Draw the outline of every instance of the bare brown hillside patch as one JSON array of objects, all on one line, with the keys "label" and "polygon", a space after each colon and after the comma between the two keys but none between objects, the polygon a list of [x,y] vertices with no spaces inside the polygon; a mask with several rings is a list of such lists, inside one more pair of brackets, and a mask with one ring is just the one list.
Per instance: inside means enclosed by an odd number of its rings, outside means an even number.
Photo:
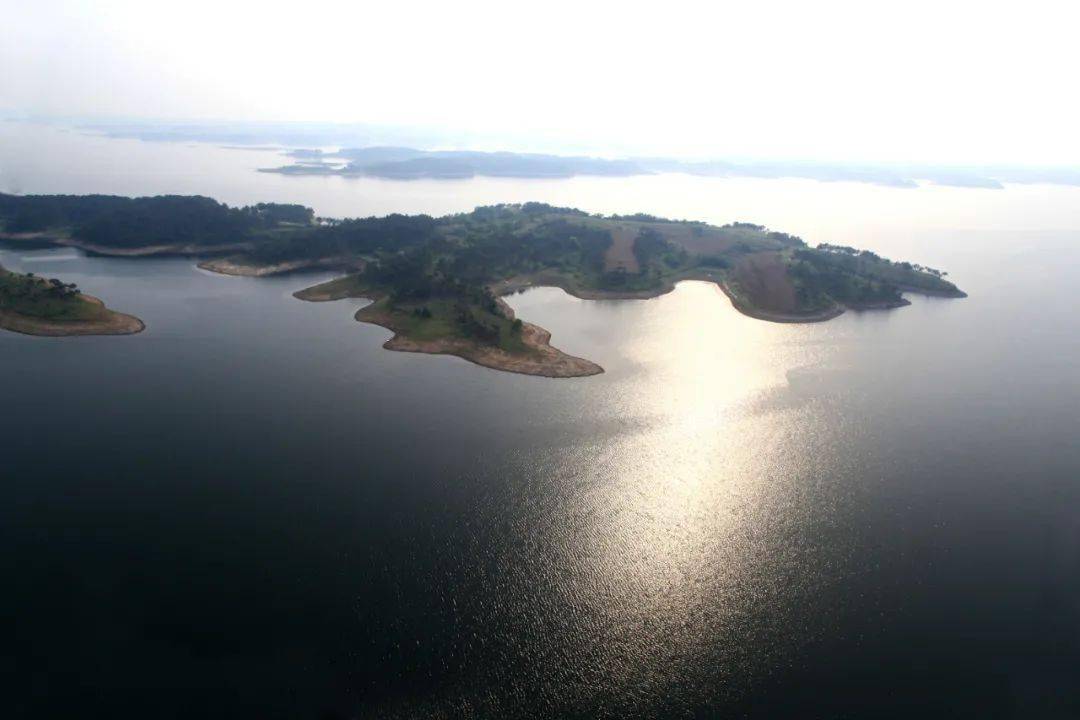
[{"label": "bare brown hillside patch", "polygon": [[789,313],[796,310],[796,297],[795,288],[787,272],[786,262],[780,252],[762,252],[748,255],[740,259],[734,269],[734,279],[748,298],[756,307],[773,312]]},{"label": "bare brown hillside patch", "polygon": [[639,265],[634,250],[634,243],[638,233],[638,228],[620,225],[611,231],[612,243],[605,254],[604,270],[608,272],[621,268],[628,273],[635,274],[639,272]]}]

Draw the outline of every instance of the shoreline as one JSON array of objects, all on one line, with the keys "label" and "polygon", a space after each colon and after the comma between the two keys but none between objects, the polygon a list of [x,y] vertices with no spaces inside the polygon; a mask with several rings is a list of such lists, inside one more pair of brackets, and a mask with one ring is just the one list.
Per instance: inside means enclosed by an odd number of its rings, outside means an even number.
[{"label": "shoreline", "polygon": [[917,294],[929,297],[937,297],[953,299],[961,299],[969,297],[967,293],[961,290],[957,289],[951,291],[941,290],[935,290],[905,285],[899,285],[895,286],[903,293]]},{"label": "shoreline", "polygon": [[729,285],[725,280],[715,283],[727,297],[734,309],[738,312],[753,319],[781,324],[819,323],[826,322],[842,315],[848,308],[839,304],[810,313],[801,314],[774,312],[757,308],[744,301]]},{"label": "shoreline", "polygon": [[169,245],[143,246],[132,248],[117,248],[78,241],[70,237],[45,231],[46,232],[14,233],[0,232],[0,240],[12,243],[43,243],[82,250],[87,254],[108,257],[196,256],[202,254],[217,254],[242,250],[249,246],[245,243],[239,243],[224,245]]},{"label": "shoreline", "polygon": [[340,257],[311,260],[299,260],[267,265],[250,265],[235,261],[234,256],[213,259],[200,261],[195,265],[200,269],[219,274],[238,277],[264,277],[280,275],[309,270],[341,270],[345,272],[358,271],[362,268],[356,260]]},{"label": "shoreline", "polygon": [[91,320],[74,320],[64,321],[50,320],[24,315],[13,311],[0,309],[0,328],[25,335],[40,337],[105,336],[135,335],[146,329],[145,323],[137,317],[108,309],[100,299],[86,295],[81,295],[83,300],[99,306],[107,313],[107,317]]},{"label": "shoreline", "polygon": [[[739,292],[718,272],[695,269],[665,279],[659,287],[647,290],[623,291],[594,290],[577,287],[566,277],[559,274],[542,272],[529,275],[517,276],[496,282],[489,286],[496,295],[505,296],[530,289],[544,287],[555,287],[578,299],[587,300],[615,300],[652,299],[672,292],[680,282],[693,281],[712,283],[725,294],[737,312],[753,319],[781,324],[791,324],[827,322],[849,311],[859,312],[897,309],[911,305],[911,301],[903,297],[896,301],[848,305],[837,303],[830,307],[807,313],[784,313],[758,308],[742,298]],[[969,297],[964,291],[937,291],[909,286],[897,286],[901,293],[954,299]]]},{"label": "shoreline", "polygon": [[[757,320],[786,324],[825,322],[841,315],[848,309],[860,309],[838,305],[811,313],[802,314],[774,312],[760,309],[743,300],[717,272],[702,270],[691,270],[666,279],[660,287],[648,290],[628,291],[587,290],[575,287],[563,276],[541,273],[515,277],[497,282],[489,287],[498,295],[503,296],[538,287],[557,287],[573,297],[585,300],[609,300],[652,299],[674,291],[678,283],[685,281],[696,281],[713,283],[727,296],[733,307],[739,313]],[[895,307],[910,303],[905,302]]]},{"label": "shoreline", "polygon": [[[541,359],[512,355],[500,349],[457,338],[422,341],[412,340],[401,333],[392,316],[374,309],[374,304],[383,297],[380,292],[356,291],[343,282],[349,275],[294,292],[293,297],[308,302],[331,302],[348,298],[372,300],[372,304],[358,310],[354,316],[355,320],[386,328],[395,334],[382,347],[394,351],[452,355],[491,369],[553,378],[582,377],[603,373],[602,367],[586,359],[571,356],[550,345],[550,331],[523,321],[523,338],[533,351],[541,355]],[[651,299],[672,292],[679,282],[696,281],[711,283],[721,290],[738,313],[753,319],[782,324],[816,323],[829,321],[851,310],[856,312],[894,309],[912,304],[907,299],[855,306],[838,304],[809,313],[798,314],[774,312],[757,308],[744,300],[720,273],[697,269],[665,279],[659,287],[647,290],[623,291],[594,290],[577,287],[568,277],[555,273],[540,273],[512,277],[488,285],[506,316],[514,319],[514,312],[504,300],[506,296],[538,287],[555,287],[574,297],[585,300],[612,300]],[[919,292],[905,287],[904,292]],[[967,297],[961,293],[949,297]]]},{"label": "shoreline", "polygon": [[353,317],[358,321],[386,328],[395,334],[381,346],[393,351],[455,356],[477,365],[495,370],[527,375],[561,379],[592,376],[605,372],[601,366],[586,359],[570,355],[550,345],[551,333],[545,329],[531,323],[522,322],[522,340],[536,355],[521,355],[509,353],[499,348],[480,344],[470,340],[453,338],[425,341],[415,341],[398,332],[391,318],[380,312],[370,310],[373,306],[359,309]]},{"label": "shoreline", "polygon": [[[343,287],[335,287],[336,279],[292,293],[295,298],[309,302],[331,302],[347,298],[372,300],[372,304],[359,309],[353,316],[356,321],[383,327],[395,334],[381,346],[387,350],[438,355],[451,355],[486,368],[520,374],[552,378],[586,377],[603,373],[601,366],[586,359],[567,354],[550,344],[551,333],[543,328],[528,322],[522,322],[522,339],[532,352],[526,355],[509,353],[504,350],[463,338],[445,338],[423,341],[414,340],[401,333],[392,315],[383,312],[374,305],[383,297],[379,292],[351,292]],[[513,311],[500,296],[499,306],[510,319],[514,318]]]},{"label": "shoreline", "polygon": [[[658,287],[640,290],[605,290],[580,287],[572,278],[557,272],[545,271],[504,279],[488,285],[498,297],[537,287],[555,287],[580,300],[616,300],[651,299],[672,292],[680,281],[713,282],[725,293],[736,310],[745,316],[764,321],[785,324],[825,322],[841,315],[848,310],[863,311],[894,309],[910,305],[908,300],[852,305],[839,304],[809,313],[790,313],[771,311],[759,308],[742,298],[722,273],[696,268],[664,278]],[[209,246],[189,245],[166,245],[131,248],[116,248],[80,242],[64,235],[44,231],[25,233],[0,233],[0,241],[42,243],[78,249],[90,254],[109,257],[196,256],[229,253],[229,256],[202,260],[195,264],[200,269],[223,275],[242,277],[266,277],[310,270],[336,270],[347,274],[361,270],[363,261],[343,256],[305,260],[296,260],[267,265],[250,265],[235,260],[235,252],[247,248],[245,243]],[[896,285],[902,293],[954,299],[969,297],[963,290],[942,291],[905,285]],[[315,301],[322,299],[304,297],[294,294],[301,299]]]}]

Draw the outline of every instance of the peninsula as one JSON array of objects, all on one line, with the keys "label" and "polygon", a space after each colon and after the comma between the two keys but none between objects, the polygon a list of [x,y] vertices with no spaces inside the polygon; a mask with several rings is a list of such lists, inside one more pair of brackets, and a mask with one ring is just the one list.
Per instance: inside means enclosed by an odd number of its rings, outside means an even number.
[{"label": "peninsula", "polygon": [[43,336],[102,335],[119,335],[140,333],[146,326],[138,318],[110,310],[99,300],[84,294],[73,284],[67,284],[57,279],[43,279],[30,274],[21,275],[9,271],[0,266],[0,328],[25,334]]},{"label": "peninsula", "polygon": [[303,301],[326,301],[355,296],[372,300],[355,318],[393,330],[387,349],[453,355],[499,370],[554,377],[576,377],[603,372],[596,364],[552,348],[549,332],[516,318],[501,296],[534,286],[556,286],[579,298],[642,299],[669,292],[680,280],[703,280],[719,284],[737,310],[751,317],[774,322],[812,322],[828,320],[846,311],[895,308],[908,304],[904,291],[948,297],[965,296],[941,271],[907,262],[894,262],[869,251],[829,244],[811,247],[798,237],[741,221],[721,226],[644,215],[600,215],[538,203],[489,206],[445,217],[395,215],[339,220],[320,218],[303,206],[270,204],[233,208],[202,197],[119,198],[104,196],[0,196],[1,238],[65,244],[102,254],[144,255],[179,254],[199,257],[201,268],[229,274],[259,276],[314,269],[341,271],[345,277],[295,293]]}]

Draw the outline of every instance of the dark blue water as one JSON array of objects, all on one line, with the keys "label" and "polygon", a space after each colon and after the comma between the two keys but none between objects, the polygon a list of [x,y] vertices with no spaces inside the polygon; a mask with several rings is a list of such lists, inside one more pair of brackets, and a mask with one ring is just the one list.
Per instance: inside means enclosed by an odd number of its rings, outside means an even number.
[{"label": "dark blue water", "polygon": [[850,314],[820,326],[773,325],[744,318],[710,285],[689,283],[652,301],[584,302],[545,288],[512,299],[520,315],[553,331],[555,345],[603,364],[607,373],[590,379],[553,380],[498,373],[455,359],[381,350],[389,332],[351,320],[360,301],[308,305],[290,295],[324,276],[242,279],[203,274],[188,261],[84,258],[69,250],[0,249],[0,264],[69,280],[146,321],[148,331],[132,337],[43,339],[0,333],[0,376],[3,386],[0,544],[6,717],[1074,717],[1080,714],[1080,337],[1073,293],[1078,277],[1076,233],[919,235],[911,255],[948,266],[972,297],[959,301],[918,298],[902,311]]}]

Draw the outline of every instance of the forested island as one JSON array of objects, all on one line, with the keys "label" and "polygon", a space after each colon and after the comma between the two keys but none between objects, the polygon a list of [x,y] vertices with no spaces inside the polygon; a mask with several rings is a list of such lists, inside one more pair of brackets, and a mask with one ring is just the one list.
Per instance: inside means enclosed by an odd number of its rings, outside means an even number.
[{"label": "forested island", "polygon": [[94,253],[136,256],[178,254],[201,258],[200,267],[222,273],[258,276],[318,268],[346,272],[343,278],[295,293],[309,302],[361,296],[374,302],[357,313],[357,319],[387,327],[396,334],[385,346],[391,349],[456,355],[489,367],[536,375],[568,377],[601,373],[599,366],[551,348],[547,332],[516,317],[500,296],[532,286],[551,285],[582,298],[649,298],[670,291],[679,280],[694,279],[717,282],[742,314],[777,322],[809,322],[829,319],[849,309],[893,308],[906,304],[902,291],[961,298],[963,294],[938,270],[905,262],[894,262],[867,251],[826,244],[810,247],[801,238],[746,222],[716,226],[694,221],[669,220],[644,214],[604,216],[537,203],[480,207],[471,212],[437,218],[424,215],[336,219],[316,218],[312,210],[298,205],[266,204],[234,208],[203,197],[22,196],[0,195],[0,238],[72,245]]}]

